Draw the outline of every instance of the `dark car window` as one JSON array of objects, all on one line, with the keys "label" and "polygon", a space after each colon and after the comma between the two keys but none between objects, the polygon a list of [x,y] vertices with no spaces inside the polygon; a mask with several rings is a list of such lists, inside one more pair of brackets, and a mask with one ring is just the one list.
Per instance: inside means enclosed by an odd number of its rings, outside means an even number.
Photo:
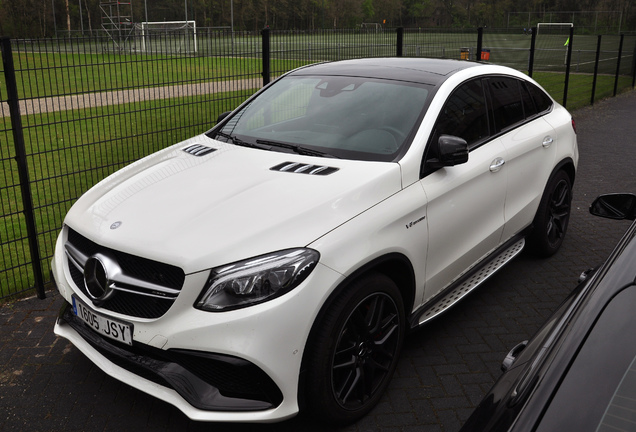
[{"label": "dark car window", "polygon": [[520,83],[520,87],[522,103],[523,104],[524,114],[526,119],[534,116],[539,113],[531,95],[525,83]]},{"label": "dark car window", "polygon": [[487,109],[481,80],[472,80],[460,86],[449,98],[445,104],[438,118],[435,128],[433,139],[437,140],[439,136],[444,134],[458,136],[466,140],[469,146],[489,136]]},{"label": "dark car window", "polygon": [[591,431],[634,430],[635,423],[633,414],[636,410],[636,373],[634,369],[636,361],[636,315],[633,310],[636,303],[636,287],[633,286],[622,291],[611,300],[597,321],[576,357],[570,369],[564,378],[538,427],[537,432],[560,431],[575,431],[580,432]]},{"label": "dark car window", "polygon": [[497,131],[501,131],[507,129],[524,120],[525,118],[519,83],[518,79],[503,77],[491,77],[488,81],[492,97],[492,106],[495,125]]},{"label": "dark car window", "polygon": [[529,91],[535,103],[538,112],[541,113],[550,110],[553,104],[552,100],[547,94],[532,83],[526,83]]}]

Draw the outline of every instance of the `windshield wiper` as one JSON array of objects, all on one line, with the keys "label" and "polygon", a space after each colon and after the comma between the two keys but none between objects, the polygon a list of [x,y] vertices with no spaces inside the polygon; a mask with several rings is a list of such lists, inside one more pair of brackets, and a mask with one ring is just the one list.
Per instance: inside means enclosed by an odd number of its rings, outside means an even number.
[{"label": "windshield wiper", "polygon": [[223,132],[215,132],[215,136],[219,136],[224,138],[228,140],[232,143],[236,145],[253,148],[261,149],[266,150],[270,150],[270,147],[262,146],[257,144],[244,141],[237,137]]},{"label": "windshield wiper", "polygon": [[256,143],[260,144],[289,149],[300,155],[316,156],[323,157],[338,158],[338,157],[328,153],[317,150],[306,148],[298,145],[268,140],[257,139]]}]

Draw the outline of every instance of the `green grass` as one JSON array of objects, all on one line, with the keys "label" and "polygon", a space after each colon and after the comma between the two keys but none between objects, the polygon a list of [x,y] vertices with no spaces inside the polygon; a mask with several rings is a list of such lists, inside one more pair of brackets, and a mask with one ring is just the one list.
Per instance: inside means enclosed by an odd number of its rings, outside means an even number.
[{"label": "green grass", "polygon": [[[249,58],[205,57],[181,57],[99,54],[14,53],[14,59],[19,99],[25,99],[111,91],[123,89],[154,87],[225,80],[229,81],[252,77],[260,74],[262,70],[261,59]],[[272,69],[292,69],[306,63],[298,61],[273,60]],[[5,84],[3,79],[0,88],[1,94],[6,94]]]},{"label": "green grass", "polygon": [[[569,78],[567,100],[567,108],[571,111],[590,105],[591,101],[593,80],[593,75],[585,74],[571,74]],[[533,78],[546,89],[547,92],[561,104],[563,103],[565,76],[563,74],[541,72],[533,74]],[[595,91],[594,100],[595,102],[605,98],[613,96],[615,81],[615,77],[607,75],[598,75]],[[617,93],[631,89],[631,77],[625,76],[620,76],[618,84]]]}]

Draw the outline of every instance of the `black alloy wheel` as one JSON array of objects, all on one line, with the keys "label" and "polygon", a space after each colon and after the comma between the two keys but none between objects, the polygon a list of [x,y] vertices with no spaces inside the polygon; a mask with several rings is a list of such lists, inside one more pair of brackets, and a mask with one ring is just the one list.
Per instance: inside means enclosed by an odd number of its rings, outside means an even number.
[{"label": "black alloy wheel", "polygon": [[318,324],[318,332],[309,351],[307,390],[308,406],[321,421],[333,424],[347,424],[357,420],[371,410],[380,399],[394,372],[402,346],[406,323],[402,299],[399,291],[391,279],[383,275],[372,274],[354,283],[330,305],[326,314]]},{"label": "black alloy wheel", "polygon": [[562,242],[567,228],[570,212],[570,204],[571,194],[569,182],[562,178],[555,187],[550,199],[547,228],[547,234],[548,242],[553,246]]},{"label": "black alloy wheel", "polygon": [[568,226],[571,210],[572,191],[570,177],[563,171],[559,171],[550,181],[545,191],[535,218],[533,231],[528,239],[530,248],[538,255],[546,257],[550,256],[557,252],[563,242]]},{"label": "black alloy wheel", "polygon": [[361,301],[355,308],[346,321],[339,335],[332,361],[332,375],[331,379],[333,395],[339,405],[345,409],[353,410],[358,409],[371,399],[385,380],[395,359],[400,339],[400,325],[397,306],[391,297],[384,293],[378,292],[370,295]]}]

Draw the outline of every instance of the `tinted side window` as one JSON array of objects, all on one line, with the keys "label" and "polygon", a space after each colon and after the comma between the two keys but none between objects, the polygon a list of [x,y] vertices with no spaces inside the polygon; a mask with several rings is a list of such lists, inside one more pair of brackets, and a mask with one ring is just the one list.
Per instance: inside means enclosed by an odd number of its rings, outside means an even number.
[{"label": "tinted side window", "polygon": [[521,96],[525,115],[525,119],[531,117],[537,114],[538,112],[531,95],[524,82],[520,82]]},{"label": "tinted side window", "polygon": [[528,88],[531,94],[536,106],[539,113],[549,110],[552,106],[553,103],[551,99],[547,94],[532,83],[527,83]]},{"label": "tinted side window", "polygon": [[439,136],[445,134],[458,136],[466,140],[469,145],[489,136],[487,109],[481,80],[474,80],[463,84],[451,95],[445,104],[438,118],[433,139],[437,140]]},{"label": "tinted side window", "polygon": [[491,77],[488,81],[492,97],[492,102],[495,125],[498,132],[524,120],[524,113],[518,80],[512,78],[498,77]]}]

